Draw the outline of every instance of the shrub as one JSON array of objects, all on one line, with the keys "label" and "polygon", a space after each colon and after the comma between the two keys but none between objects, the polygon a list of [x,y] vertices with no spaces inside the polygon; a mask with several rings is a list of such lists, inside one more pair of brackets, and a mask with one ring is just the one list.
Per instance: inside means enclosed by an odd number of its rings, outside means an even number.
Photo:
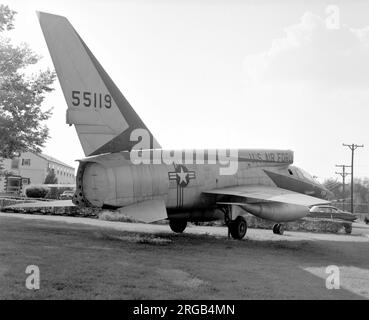
[{"label": "shrub", "polygon": [[32,198],[44,198],[49,191],[47,188],[43,187],[30,187],[26,189],[26,196]]}]

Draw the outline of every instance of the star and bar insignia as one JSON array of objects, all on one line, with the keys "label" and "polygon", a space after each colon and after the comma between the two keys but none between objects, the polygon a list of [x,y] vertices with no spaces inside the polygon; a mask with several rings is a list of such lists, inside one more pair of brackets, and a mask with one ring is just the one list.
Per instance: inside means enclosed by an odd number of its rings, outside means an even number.
[{"label": "star and bar insignia", "polygon": [[176,180],[178,185],[183,188],[184,187],[186,187],[189,183],[191,179],[195,179],[196,178],[195,173],[195,171],[190,171],[183,165],[179,165],[175,166],[175,171],[173,172],[168,172],[169,178],[169,180]]},{"label": "star and bar insignia", "polygon": [[176,171],[172,172],[168,172],[169,180],[175,180],[177,183],[177,207],[182,207],[183,205],[183,200],[184,196],[183,189],[189,184],[190,180],[194,179],[196,178],[195,171],[189,171],[184,165],[178,164],[180,165],[174,165]]}]

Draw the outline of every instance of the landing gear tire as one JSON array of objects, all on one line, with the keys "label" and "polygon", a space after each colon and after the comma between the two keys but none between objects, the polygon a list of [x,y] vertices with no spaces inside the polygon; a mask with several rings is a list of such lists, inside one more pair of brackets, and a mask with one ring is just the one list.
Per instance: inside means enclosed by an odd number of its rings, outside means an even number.
[{"label": "landing gear tire", "polygon": [[187,224],[187,221],[185,220],[169,220],[169,225],[172,231],[176,233],[183,233],[183,232],[186,228]]},{"label": "landing gear tire", "polygon": [[234,220],[229,222],[229,228],[231,236],[235,239],[240,240],[244,237],[247,231],[247,223],[245,219],[243,217],[239,216]]},{"label": "landing gear tire", "polygon": [[346,235],[347,234],[351,234],[352,232],[352,225],[345,225],[344,227]]},{"label": "landing gear tire", "polygon": [[275,224],[273,227],[273,233],[276,234],[283,235],[284,231],[284,228],[282,224]]}]

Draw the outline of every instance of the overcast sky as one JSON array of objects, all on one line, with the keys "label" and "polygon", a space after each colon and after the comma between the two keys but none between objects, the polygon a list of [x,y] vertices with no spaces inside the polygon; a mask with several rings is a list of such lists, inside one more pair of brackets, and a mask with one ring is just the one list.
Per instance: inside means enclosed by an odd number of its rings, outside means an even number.
[{"label": "overcast sky", "polygon": [[[329,2],[317,1],[252,1],[200,0],[194,1],[72,0],[54,1],[2,0],[17,12],[15,30],[7,34],[16,42],[24,41],[44,57],[35,69],[53,67],[35,12],[37,10],[66,16],[164,148],[277,148],[295,150],[295,164],[322,179],[334,176],[335,164],[350,164],[351,158],[350,150],[341,143],[359,143],[367,146],[356,151],[356,176],[369,176],[369,3],[344,1]],[[56,82],[54,91],[44,102],[45,109],[54,106],[54,115],[48,122],[51,137],[43,152],[75,166],[74,160],[84,156],[74,129],[65,124],[66,105],[60,86]],[[326,7],[334,3],[339,10],[339,25],[334,14]]]}]

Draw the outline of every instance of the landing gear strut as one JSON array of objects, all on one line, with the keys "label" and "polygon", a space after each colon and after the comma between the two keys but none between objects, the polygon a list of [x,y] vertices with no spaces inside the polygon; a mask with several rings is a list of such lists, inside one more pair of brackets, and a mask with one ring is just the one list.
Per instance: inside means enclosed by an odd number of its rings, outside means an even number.
[{"label": "landing gear strut", "polygon": [[232,220],[232,207],[227,205],[221,208],[224,214],[224,221],[228,228],[228,237],[229,239],[231,235],[233,239],[241,240],[245,235],[247,231],[247,223],[245,219],[241,216],[239,216],[234,220]]},{"label": "landing gear strut", "polygon": [[173,220],[169,220],[169,225],[172,231],[176,233],[183,233],[187,225],[187,220],[171,219]]},{"label": "landing gear strut", "polygon": [[273,233],[276,234],[283,235],[284,231],[284,228],[282,224],[275,224],[273,227]]}]

